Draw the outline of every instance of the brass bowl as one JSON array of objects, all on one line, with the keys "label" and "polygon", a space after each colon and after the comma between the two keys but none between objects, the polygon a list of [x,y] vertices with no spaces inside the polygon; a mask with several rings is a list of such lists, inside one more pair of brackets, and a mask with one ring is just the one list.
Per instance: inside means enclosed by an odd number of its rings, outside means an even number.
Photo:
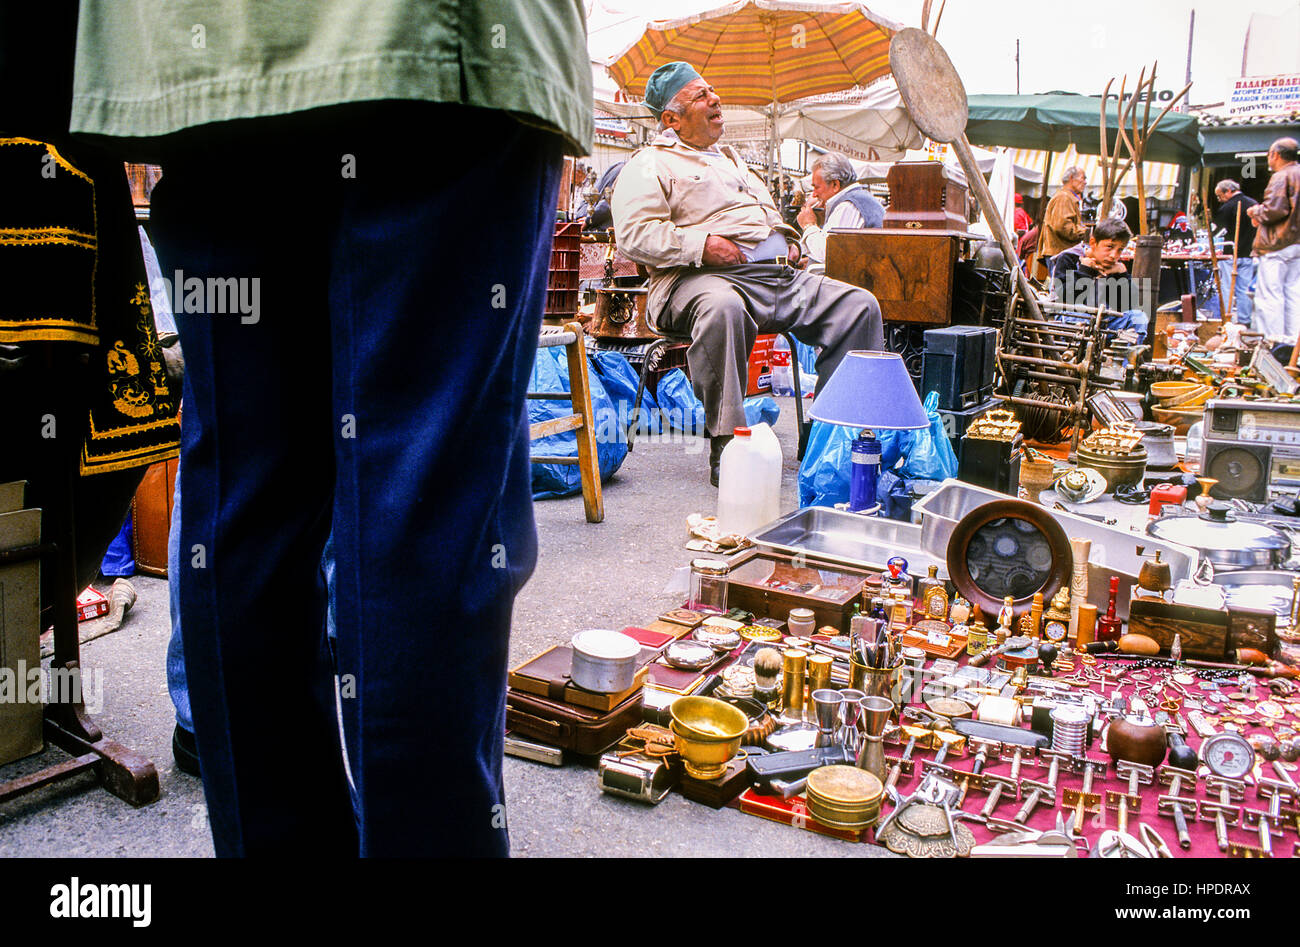
[{"label": "brass bowl", "polygon": [[1126,455],[1098,454],[1080,446],[1076,452],[1077,466],[1095,470],[1103,476],[1111,489],[1123,484],[1137,485],[1141,483],[1144,475],[1147,461],[1147,452],[1140,445]]},{"label": "brass bowl", "polygon": [[694,778],[707,781],[721,777],[727,771],[727,765],[735,756],[739,750],[742,736],[729,740],[704,740],[693,734],[685,734],[674,720],[670,725],[670,731],[674,734],[676,751],[682,756],[686,773]]},{"label": "brass bowl", "polygon": [[700,780],[712,780],[724,774],[728,763],[739,750],[741,741],[749,728],[749,719],[743,712],[727,703],[708,697],[684,697],[674,701],[671,707],[672,722],[669,729],[674,733],[676,748],[683,758],[687,774]]}]

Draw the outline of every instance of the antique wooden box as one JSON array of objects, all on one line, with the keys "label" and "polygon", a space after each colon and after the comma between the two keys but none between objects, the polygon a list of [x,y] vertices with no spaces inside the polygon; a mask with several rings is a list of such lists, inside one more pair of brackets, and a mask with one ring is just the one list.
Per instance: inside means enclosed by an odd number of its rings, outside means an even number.
[{"label": "antique wooden box", "polygon": [[827,242],[826,275],[871,291],[878,301],[884,321],[946,326],[951,322],[953,290],[961,237],[937,231],[870,230],[830,231]]},{"label": "antique wooden box", "polygon": [[847,630],[854,603],[859,602],[863,583],[870,573],[839,566],[824,565],[810,560],[757,551],[746,555],[734,562],[729,576],[728,605],[752,612],[758,617],[786,618],[792,608],[809,608],[813,610],[817,628],[830,625],[843,631]]},{"label": "antique wooden box", "polygon": [[884,229],[917,229],[967,231],[969,224],[968,192],[966,185],[957,181],[948,167],[941,161],[899,162],[890,167],[886,177],[889,189],[890,201],[883,223]]}]

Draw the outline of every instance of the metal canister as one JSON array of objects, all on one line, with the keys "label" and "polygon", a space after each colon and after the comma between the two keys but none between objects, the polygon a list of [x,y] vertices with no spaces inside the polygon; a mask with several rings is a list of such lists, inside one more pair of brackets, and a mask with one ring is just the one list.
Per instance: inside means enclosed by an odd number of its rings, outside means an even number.
[{"label": "metal canister", "polygon": [[814,654],[809,656],[806,663],[808,687],[809,693],[821,689],[829,689],[831,685],[831,672],[833,659],[830,655],[820,654]]},{"label": "metal canister", "polygon": [[782,706],[786,715],[793,717],[802,717],[804,706],[804,694],[806,678],[806,665],[807,653],[797,649],[790,649],[785,652],[783,665]]},{"label": "metal canister", "polygon": [[974,656],[980,653],[988,647],[988,629],[982,625],[970,625],[967,630],[967,642],[966,651],[969,656]]}]

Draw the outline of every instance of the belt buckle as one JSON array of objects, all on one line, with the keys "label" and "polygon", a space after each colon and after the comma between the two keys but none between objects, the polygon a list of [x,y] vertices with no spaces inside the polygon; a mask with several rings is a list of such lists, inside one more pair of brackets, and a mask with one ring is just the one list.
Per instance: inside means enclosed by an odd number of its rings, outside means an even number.
[{"label": "belt buckle", "polygon": [[779,266],[784,267],[789,265],[788,256],[778,256],[773,259],[773,263]]}]

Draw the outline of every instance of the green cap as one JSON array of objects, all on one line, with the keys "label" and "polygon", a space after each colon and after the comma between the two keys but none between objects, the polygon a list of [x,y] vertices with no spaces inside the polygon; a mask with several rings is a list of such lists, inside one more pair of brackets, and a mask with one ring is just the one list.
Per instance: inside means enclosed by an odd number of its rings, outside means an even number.
[{"label": "green cap", "polygon": [[660,66],[651,75],[646,87],[645,103],[657,117],[663,110],[686,84],[701,77],[694,67],[683,61],[675,61]]}]

